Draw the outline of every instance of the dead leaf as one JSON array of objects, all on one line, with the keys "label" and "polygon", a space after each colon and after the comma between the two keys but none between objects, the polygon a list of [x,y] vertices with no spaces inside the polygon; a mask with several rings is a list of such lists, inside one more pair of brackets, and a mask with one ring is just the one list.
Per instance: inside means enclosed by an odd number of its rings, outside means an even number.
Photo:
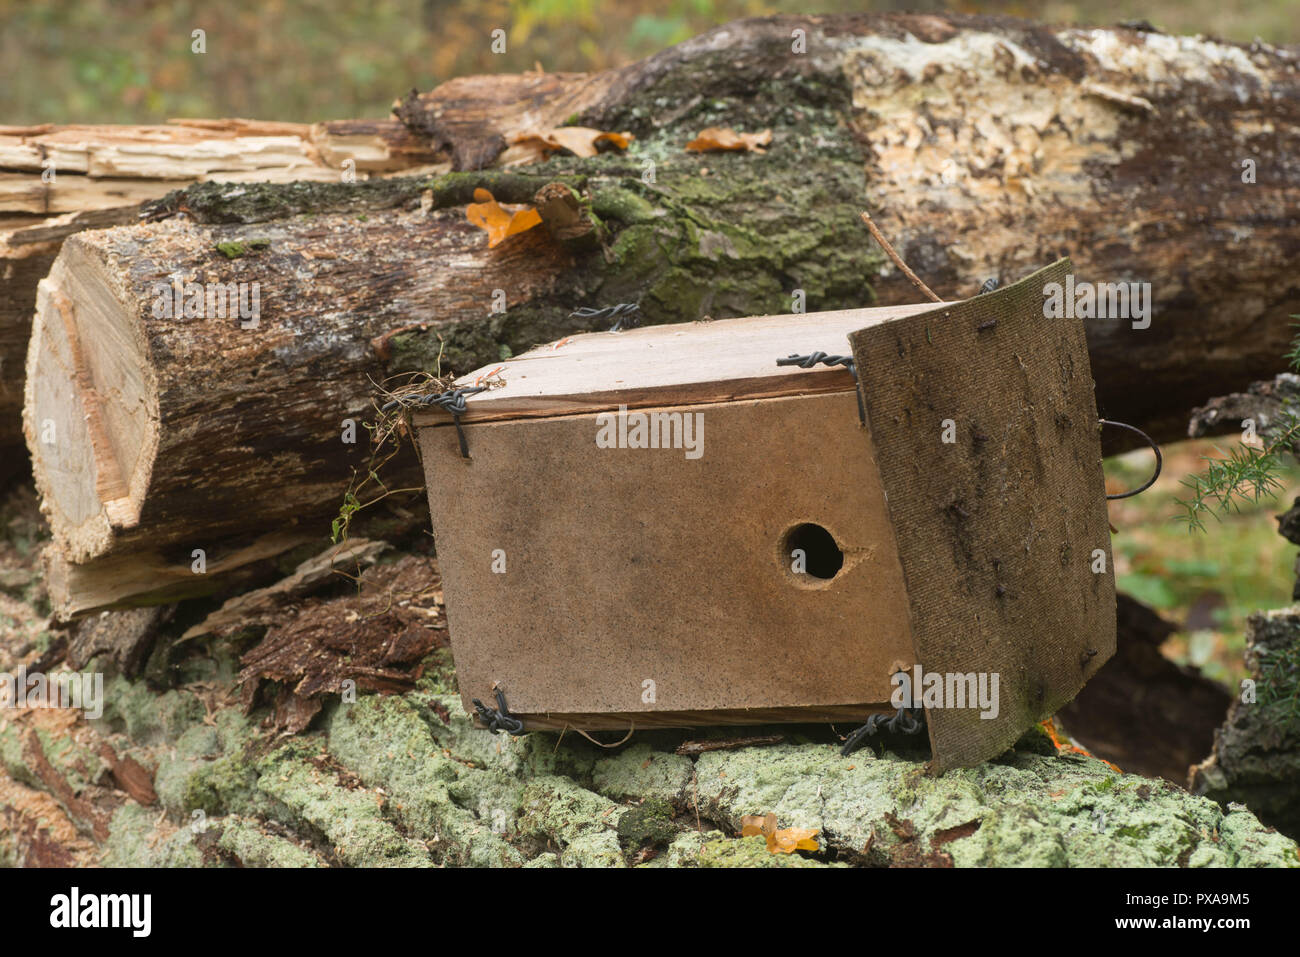
[{"label": "dead leaf", "polygon": [[133,758],[128,755],[119,757],[111,745],[105,742],[100,745],[100,756],[108,766],[111,775],[120,788],[141,805],[150,806],[158,800],[153,785],[153,774]]},{"label": "dead leaf", "polygon": [[590,128],[573,126],[518,134],[511,139],[511,148],[502,159],[504,165],[517,165],[545,160],[552,153],[564,150],[582,158],[598,156],[600,143],[609,143],[619,150],[625,150],[635,138],[630,132],[608,132]]},{"label": "dead leaf", "polygon": [[489,248],[495,247],[509,237],[535,227],[541,223],[541,218],[536,209],[525,207],[511,209],[499,205],[490,192],[482,188],[477,188],[474,193],[475,202],[468,205],[466,209],[467,218],[470,223],[486,231],[489,236]]},{"label": "dead leaf", "polygon": [[815,838],[819,831],[815,829],[792,828],[784,829],[777,829],[777,817],[773,812],[762,816],[755,815],[741,817],[741,836],[745,837],[761,835],[765,837],[768,851],[772,853],[790,854],[797,850],[818,851],[818,844]]},{"label": "dead leaf", "polygon": [[901,819],[891,812],[887,810],[884,815],[885,819],[895,834],[900,840],[905,842],[913,840],[916,835],[916,830],[913,822],[909,819]]},{"label": "dead leaf", "polygon": [[789,854],[797,850],[818,851],[818,844],[815,838],[819,832],[815,829],[807,829],[791,828],[777,831],[768,837],[768,848],[770,852]]},{"label": "dead leaf", "polygon": [[692,141],[686,145],[686,150],[698,152],[713,151],[749,151],[764,154],[764,148],[772,142],[773,135],[770,128],[754,134],[739,133],[729,128],[710,127],[704,130]]}]

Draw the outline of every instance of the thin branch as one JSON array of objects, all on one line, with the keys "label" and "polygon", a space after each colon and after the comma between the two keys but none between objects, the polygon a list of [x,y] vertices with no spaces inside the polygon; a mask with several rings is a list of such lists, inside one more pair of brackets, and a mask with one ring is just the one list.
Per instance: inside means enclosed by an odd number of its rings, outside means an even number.
[{"label": "thin branch", "polygon": [[943,301],[911,270],[881,233],[867,211],[861,212],[861,218],[876,240],[894,263],[915,286],[932,301],[937,302]]}]

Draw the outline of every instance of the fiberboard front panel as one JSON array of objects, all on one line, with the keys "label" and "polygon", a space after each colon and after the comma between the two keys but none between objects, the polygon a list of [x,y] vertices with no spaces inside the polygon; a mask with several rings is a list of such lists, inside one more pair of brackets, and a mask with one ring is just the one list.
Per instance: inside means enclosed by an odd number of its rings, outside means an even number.
[{"label": "fiberboard front panel", "polygon": [[[663,410],[698,417],[699,457],[684,448],[600,448],[596,439],[606,420],[592,414],[465,425],[471,459],[462,459],[452,426],[420,430],[455,662],[463,699],[491,700],[494,683],[506,691],[512,714],[525,716],[647,713],[663,724],[686,712],[706,712],[703,722],[734,720],[726,711],[852,707],[855,715],[882,709],[890,698],[889,674],[914,663],[907,604],[893,533],[852,392],[677,407]],[[825,528],[843,553],[843,567],[828,580],[793,573],[788,534],[805,523]],[[809,720],[811,714],[754,715],[759,717]]]}]

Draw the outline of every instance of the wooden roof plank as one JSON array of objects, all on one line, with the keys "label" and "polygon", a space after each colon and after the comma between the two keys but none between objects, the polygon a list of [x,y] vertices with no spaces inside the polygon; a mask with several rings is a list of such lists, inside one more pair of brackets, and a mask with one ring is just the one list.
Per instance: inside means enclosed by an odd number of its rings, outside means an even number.
[{"label": "wooden roof plank", "polygon": [[[923,312],[942,309],[945,303],[924,303],[816,313],[751,317],[643,327],[619,332],[586,333],[541,346],[519,356],[483,367],[455,380],[457,388],[489,383],[491,390],[470,397],[462,421],[469,422],[593,412],[608,409],[691,404],[853,390],[853,375],[843,367],[818,366],[808,369],[775,364],[779,357],[816,352],[849,355],[848,335],[856,330]],[[450,413],[433,408],[415,413],[417,427],[450,423]]]}]

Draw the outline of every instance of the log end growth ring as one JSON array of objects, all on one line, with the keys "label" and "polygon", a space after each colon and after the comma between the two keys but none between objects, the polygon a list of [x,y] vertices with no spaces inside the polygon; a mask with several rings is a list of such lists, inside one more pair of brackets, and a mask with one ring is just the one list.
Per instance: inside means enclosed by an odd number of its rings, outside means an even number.
[{"label": "log end growth ring", "polygon": [[127,297],[100,254],[74,238],[67,242],[47,278],[40,282],[27,363],[24,432],[33,462],[33,471],[54,538],[71,562],[83,562],[110,552],[117,531],[137,525],[158,445],[159,407],[156,382],[134,298]]}]

